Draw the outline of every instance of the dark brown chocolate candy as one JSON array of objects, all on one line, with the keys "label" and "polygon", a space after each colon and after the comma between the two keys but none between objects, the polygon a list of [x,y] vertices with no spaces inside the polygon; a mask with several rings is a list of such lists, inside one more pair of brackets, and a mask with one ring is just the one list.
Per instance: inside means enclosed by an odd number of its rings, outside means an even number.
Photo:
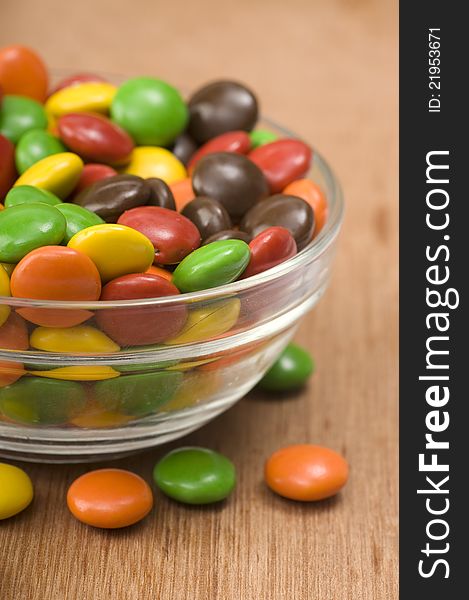
[{"label": "dark brown chocolate candy", "polygon": [[243,231],[231,229],[221,231],[211,236],[203,242],[204,245],[215,241],[221,241],[234,239],[238,239],[243,241],[249,244],[253,238],[249,234]]},{"label": "dark brown chocolate candy", "polygon": [[204,156],[195,166],[192,179],[193,188],[197,196],[207,196],[215,199],[222,203],[232,219],[236,221],[241,217],[258,202],[268,196],[269,190],[267,182],[261,170],[245,156],[233,153],[219,152]]},{"label": "dark brown chocolate candy", "polygon": [[201,235],[202,241],[219,232],[231,228],[231,220],[229,215],[224,206],[218,201],[211,197],[196,197],[196,198],[188,203],[183,209],[182,214],[195,224]]},{"label": "dark brown chocolate candy", "polygon": [[289,230],[295,239],[299,251],[306,246],[313,237],[315,222],[313,210],[307,202],[296,196],[280,194],[276,194],[257,204],[245,214],[240,224],[240,228],[250,234],[254,237],[267,228],[273,226],[281,226]]},{"label": "dark brown chocolate candy", "polygon": [[216,81],[203,87],[193,94],[188,103],[190,116],[188,132],[198,143],[202,144],[214,137],[227,132],[237,130],[250,131],[257,122],[258,114],[258,104],[255,95],[243,85],[233,81]]},{"label": "dark brown chocolate candy", "polygon": [[100,180],[85,189],[73,198],[73,202],[97,214],[107,222],[115,223],[123,212],[136,207],[146,205],[149,200],[152,193],[151,189],[142,178],[134,175],[127,175],[123,174],[114,176]]},{"label": "dark brown chocolate candy", "polygon": [[161,179],[157,178],[149,178],[144,181],[151,189],[151,194],[147,204],[151,206],[158,206],[176,211],[176,203],[172,192],[168,185]]},{"label": "dark brown chocolate candy", "polygon": [[174,155],[186,166],[192,157],[198,149],[198,145],[192,138],[189,134],[185,132],[179,135],[175,140],[171,150]]}]

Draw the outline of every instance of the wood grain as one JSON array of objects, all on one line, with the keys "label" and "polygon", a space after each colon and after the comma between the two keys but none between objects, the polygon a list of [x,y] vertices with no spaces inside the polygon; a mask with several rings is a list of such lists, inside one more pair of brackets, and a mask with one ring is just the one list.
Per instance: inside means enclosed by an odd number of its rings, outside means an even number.
[{"label": "wood grain", "polygon": [[[265,114],[299,132],[322,150],[337,170],[345,191],[348,210],[331,288],[316,310],[305,319],[297,339],[313,351],[318,368],[309,388],[299,394],[279,400],[253,393],[211,424],[182,441],[204,445],[226,452],[237,465],[240,480],[234,495],[220,508],[184,508],[157,495],[155,512],[140,525],[123,531],[105,532],[84,527],[67,514],[64,498],[68,484],[87,467],[27,465],[36,487],[36,500],[25,513],[0,525],[0,599],[5,600],[281,600],[391,600],[397,597],[397,234],[397,3],[390,0],[239,0],[229,3],[212,0],[189,2],[82,0],[74,3],[61,0],[2,0],[0,11],[0,45],[19,41],[38,48],[51,66],[129,74],[155,74],[190,89],[214,77],[233,77],[247,82],[259,92]],[[304,441],[324,444],[342,451],[351,463],[351,480],[342,494],[334,500],[312,505],[290,503],[272,495],[261,483],[264,457],[281,445]],[[138,471],[150,482],[152,466],[167,446],[114,463]]]}]

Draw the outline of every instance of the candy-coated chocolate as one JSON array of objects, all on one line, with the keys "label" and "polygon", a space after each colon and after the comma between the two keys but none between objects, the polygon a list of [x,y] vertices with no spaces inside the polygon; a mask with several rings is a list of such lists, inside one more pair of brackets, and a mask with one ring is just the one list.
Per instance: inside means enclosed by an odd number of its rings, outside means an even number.
[{"label": "candy-coated chocolate", "polygon": [[108,410],[138,417],[153,413],[171,400],[182,381],[183,377],[182,373],[175,371],[158,372],[137,374],[125,374],[118,378],[96,383],[94,390],[94,395],[97,402]]},{"label": "candy-coated chocolate", "polygon": [[192,292],[220,286],[234,281],[242,274],[250,260],[250,253],[249,246],[240,239],[213,242],[194,251],[181,262],[173,273],[173,283],[181,292]]},{"label": "candy-coated chocolate", "polygon": [[223,382],[215,373],[210,373],[208,376],[194,371],[189,374],[186,374],[181,385],[175,394],[172,400],[165,405],[163,410],[166,412],[182,410],[206,401],[219,390]]},{"label": "candy-coated chocolate", "polygon": [[[105,309],[97,311],[96,318],[99,327],[121,346],[138,346],[158,343],[179,333],[184,325],[187,317],[187,309],[185,304],[171,307],[136,307],[120,309]],[[145,273],[127,275],[113,280],[103,287],[101,300],[106,301],[151,298],[178,295],[179,291],[171,282],[161,276]]]},{"label": "candy-coated chocolate", "polygon": [[148,238],[154,246],[155,262],[159,264],[177,264],[200,245],[201,240],[199,231],[193,223],[184,216],[173,210],[154,206],[146,206],[132,209],[123,213],[117,222],[140,232]]},{"label": "candy-coated chocolate", "polygon": [[106,79],[99,75],[88,73],[79,73],[67,77],[60,80],[50,91],[49,96],[65,88],[84,83],[95,82],[106,82]]},{"label": "candy-coated chocolate", "polygon": [[118,352],[120,349],[118,345],[102,332],[91,326],[82,325],[77,327],[61,328],[37,327],[30,336],[30,343],[31,347],[48,352],[73,353],[84,353],[101,354]]},{"label": "candy-coated chocolate", "polygon": [[[101,291],[101,282],[99,273],[95,265],[89,257],[71,248],[51,245],[42,247],[28,253],[18,264],[13,272],[11,280],[11,287],[12,295],[19,298],[27,298],[65,301],[72,300],[94,301],[99,299]],[[48,327],[70,327],[81,324],[93,315],[89,311],[78,309],[17,308],[18,312],[26,319],[36,324]]]},{"label": "candy-coated chocolate", "polygon": [[316,501],[325,499],[337,494],[346,483],[348,478],[348,465],[346,460],[336,452],[326,447],[308,444],[298,444],[283,448],[273,453],[265,464],[264,474],[266,483],[273,491],[282,496],[296,501]]},{"label": "candy-coated chocolate", "polygon": [[168,271],[165,269],[161,267],[159,267],[155,265],[151,265],[147,270],[146,273],[156,275],[164,278],[169,281],[173,280],[172,279],[172,272]]},{"label": "candy-coated chocolate", "polygon": [[82,413],[71,419],[70,424],[74,425],[81,428],[92,429],[99,429],[119,427],[134,419],[130,416],[106,410],[96,403],[90,402],[84,409]]},{"label": "candy-coated chocolate", "polygon": [[243,274],[243,279],[252,276],[267,270],[285,261],[294,256],[297,252],[297,248],[295,240],[289,231],[282,227],[270,227],[260,233],[250,242],[249,246],[251,253],[251,257],[248,265]]},{"label": "candy-coated chocolate", "polygon": [[99,528],[114,529],[130,526],[142,520],[151,510],[153,506],[153,496],[149,485],[138,475],[129,471],[108,468],[87,472],[74,481],[67,492],[67,506],[75,518],[88,525]]},{"label": "candy-coated chocolate", "polygon": [[62,203],[55,206],[64,216],[66,220],[66,231],[62,242],[66,245],[75,234],[82,230],[97,224],[103,224],[104,220],[97,214],[79,205],[70,203]]},{"label": "candy-coated chocolate", "polygon": [[204,241],[204,246],[212,242],[217,241],[231,240],[234,239],[241,240],[248,244],[253,240],[251,235],[245,232],[240,230],[229,229],[227,230],[223,230],[211,236]]},{"label": "candy-coated chocolate", "polygon": [[83,169],[83,162],[81,158],[74,153],[64,152],[45,157],[34,164],[21,175],[15,183],[15,186],[24,185],[30,185],[45,189],[51,192],[62,199],[66,198],[76,186]]},{"label": "candy-coated chocolate", "polygon": [[0,134],[0,201],[2,201],[8,191],[13,184],[17,176],[15,164],[15,148],[12,142],[4,136]]},{"label": "candy-coated chocolate", "polygon": [[164,81],[150,77],[137,77],[128,80],[120,86],[112,103],[111,110],[112,119],[130,134],[137,145],[144,145],[163,146],[171,144],[184,129],[188,118],[187,108],[179,92],[173,87]]},{"label": "candy-coated chocolate", "polygon": [[218,502],[226,498],[234,489],[236,481],[235,467],[231,461],[221,454],[209,449],[197,447],[183,447],[171,451],[162,458],[156,465],[153,472],[153,477],[158,488],[168,496],[180,502],[197,505]]},{"label": "candy-coated chocolate", "polygon": [[305,384],[314,371],[314,363],[311,356],[307,351],[295,344],[291,343],[285,348],[272,366],[267,372],[259,383],[259,387],[266,390],[276,392],[290,391],[298,388]]},{"label": "candy-coated chocolate", "polygon": [[29,349],[29,335],[27,326],[23,318],[15,312],[11,312],[8,318],[0,328],[0,349],[15,350],[23,351]]},{"label": "candy-coated chocolate", "polygon": [[43,189],[28,185],[23,185],[21,186],[13,187],[7,194],[5,198],[5,208],[10,208],[22,204],[40,203],[47,204],[51,206],[56,206],[61,204],[61,200],[53,194]]},{"label": "candy-coated chocolate", "polygon": [[97,214],[105,221],[115,223],[123,212],[132,208],[145,205],[150,199],[152,195],[152,190],[143,179],[135,175],[124,175],[120,174],[112,177],[107,177],[96,182],[84,189],[81,193],[74,197],[73,202]]},{"label": "candy-coated chocolate", "polygon": [[0,264],[6,272],[8,275],[10,277],[16,265],[15,264],[2,262]]},{"label": "candy-coated chocolate", "polygon": [[157,206],[168,209],[176,210],[176,203],[172,191],[166,182],[158,178],[147,178],[145,181],[147,185],[151,188],[151,195],[147,204],[153,206]]},{"label": "candy-coated chocolate", "polygon": [[46,111],[56,117],[75,112],[92,112],[106,114],[108,112],[116,92],[116,87],[106,82],[85,82],[80,84],[63,88],[50,96],[45,105]]},{"label": "candy-coated chocolate", "polygon": [[64,216],[53,206],[41,203],[32,204],[28,203],[15,206],[0,212],[0,261],[15,263],[19,261],[27,254],[33,250],[42,246],[59,244],[65,235],[66,223]]},{"label": "candy-coated chocolate", "polygon": [[103,179],[117,175],[117,171],[108,165],[105,165],[97,163],[89,163],[84,165],[83,169],[75,189],[74,192],[77,194],[94,183]]},{"label": "candy-coated chocolate", "polygon": [[33,498],[33,486],[31,480],[25,471],[15,466],[3,463],[0,463],[0,521],[11,517],[21,512],[29,506]]},{"label": "candy-coated chocolate", "polygon": [[197,196],[207,196],[215,199],[222,203],[233,219],[238,219],[257,203],[267,197],[269,192],[268,184],[261,170],[245,156],[226,152],[208,154],[200,160],[195,167],[192,180],[193,188]]},{"label": "candy-coated chocolate", "polygon": [[187,132],[184,132],[177,137],[174,142],[171,149],[172,153],[186,166],[191,158],[198,148],[198,144],[193,140]]},{"label": "candy-coated chocolate", "polygon": [[86,228],[74,235],[68,243],[68,246],[90,257],[97,267],[103,281],[106,282],[126,274],[145,272],[153,262],[155,253],[151,241],[141,233],[129,227],[118,224],[102,224]]},{"label": "candy-coated chocolate", "polygon": [[205,155],[216,152],[232,152],[240,154],[247,154],[251,147],[251,142],[248,134],[244,131],[230,131],[214,138],[208,141],[197,150],[188,163],[188,168],[190,172],[197,162]]},{"label": "candy-coated chocolate", "polygon": [[186,178],[182,180],[174,183],[169,186],[175,200],[176,208],[180,213],[187,203],[191,201],[195,197],[195,193],[192,186],[192,178]]},{"label": "candy-coated chocolate", "polygon": [[48,77],[47,70],[41,58],[34,51],[27,47],[19,45],[12,45],[0,49],[0,86],[3,90],[4,94],[15,94],[28,97],[43,103],[46,96],[48,83]]},{"label": "candy-coated chocolate", "polygon": [[191,97],[188,104],[190,116],[188,132],[198,143],[204,143],[213,138],[227,132],[237,130],[250,131],[254,126],[258,117],[258,105],[256,97],[245,85],[232,81],[215,81],[197,90]]},{"label": "candy-coated chocolate", "polygon": [[230,330],[237,322],[240,312],[241,302],[236,298],[230,298],[232,299],[212,302],[201,308],[190,310],[187,320],[183,329],[176,337],[165,341],[165,344],[170,345],[183,344],[202,341],[220,336]]},{"label": "candy-coated chocolate", "polygon": [[266,144],[277,140],[278,136],[274,133],[268,130],[262,129],[257,129],[250,132],[249,134],[251,145],[253,149],[262,146]]},{"label": "candy-coated chocolate", "polygon": [[126,132],[113,122],[101,115],[82,113],[69,113],[60,117],[57,124],[59,136],[69,149],[81,156],[85,160],[114,165],[121,165],[129,161],[134,145],[132,138]]},{"label": "candy-coated chocolate", "polygon": [[307,179],[300,179],[291,183],[283,190],[282,194],[297,196],[308,202],[313,209],[315,220],[315,236],[319,233],[323,227],[327,217],[328,208],[326,196],[320,186],[311,180]]},{"label": "candy-coated chocolate", "polygon": [[137,175],[143,178],[160,178],[168,184],[181,180],[187,177],[186,170],[184,166],[170,151],[165,148],[150,146],[141,146],[134,149],[131,155],[129,164],[125,167],[124,172],[130,174]]},{"label": "candy-coated chocolate", "polygon": [[21,174],[38,161],[50,155],[61,153],[66,151],[66,149],[59,139],[44,129],[32,129],[21,136],[16,148],[15,155],[15,162],[19,174]]},{"label": "candy-coated chocolate", "polygon": [[46,114],[43,106],[34,100],[23,96],[8,95],[3,98],[0,114],[0,133],[10,140],[12,143],[17,144],[21,137],[27,132],[34,129],[46,129],[48,124]]},{"label": "candy-coated chocolate", "polygon": [[197,228],[200,233],[202,240],[205,240],[211,236],[221,231],[229,229],[232,225],[230,217],[227,211],[223,205],[215,199],[207,197],[199,196],[194,199],[186,205],[181,213],[190,220]]},{"label": "candy-coated chocolate", "polygon": [[270,190],[272,194],[280,192],[291,182],[304,176],[308,171],[311,165],[312,157],[312,151],[310,147],[302,141],[294,139],[280,139],[275,141],[261,146],[253,150],[249,153],[249,157],[263,172],[269,184]]},{"label": "candy-coated chocolate", "polygon": [[108,366],[78,366],[62,367],[41,371],[29,371],[30,375],[46,378],[73,381],[95,381],[111,379],[120,376],[120,372]]},{"label": "candy-coated chocolate", "polygon": [[313,210],[309,204],[301,198],[294,196],[290,196],[281,194],[277,194],[270,197],[266,200],[258,203],[249,210],[244,216],[240,224],[240,228],[254,237],[269,227],[274,226],[280,226],[288,229],[295,239],[297,245],[298,251],[305,247],[313,237],[315,225]]},{"label": "candy-coated chocolate", "polygon": [[69,381],[61,381],[39,377],[24,377],[9,386],[0,389],[0,412],[13,421],[25,424],[56,425],[63,424],[78,413],[84,406],[86,402],[86,393],[81,384]]},{"label": "candy-coated chocolate", "polygon": [[[23,364],[15,361],[0,361],[0,388],[10,385],[26,374]],[[1,409],[0,411],[0,418],[1,416]]]},{"label": "candy-coated chocolate", "polygon": [[[0,271],[0,296],[10,296],[10,279],[6,271],[2,268]],[[10,307],[4,304],[0,304],[0,327],[6,322],[10,314]]]}]

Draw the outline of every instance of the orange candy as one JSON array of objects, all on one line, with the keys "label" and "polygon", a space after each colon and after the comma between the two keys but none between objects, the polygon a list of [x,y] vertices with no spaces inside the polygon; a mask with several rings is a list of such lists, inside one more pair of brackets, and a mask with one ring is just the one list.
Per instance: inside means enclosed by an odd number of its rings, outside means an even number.
[{"label": "orange candy", "polygon": [[191,178],[187,178],[172,184],[169,186],[174,197],[177,209],[180,213],[188,203],[195,198],[195,194],[192,187],[192,182]]},{"label": "orange candy", "polygon": [[42,60],[35,52],[28,48],[20,45],[13,45],[0,49],[0,84],[3,89],[4,94],[9,94],[26,96],[34,99],[40,102],[44,102],[47,94],[48,82],[48,76],[46,68]]},{"label": "orange candy", "polygon": [[72,515],[85,524],[100,528],[112,529],[125,527],[136,523],[144,518],[151,510],[153,506],[153,496],[150,487],[140,476],[125,470],[108,468],[93,471],[86,473],[74,481],[67,492],[67,503]]},{"label": "orange candy", "polygon": [[308,179],[300,179],[291,183],[285,187],[282,193],[299,197],[306,201],[313,208],[315,217],[315,235],[317,235],[323,227],[327,217],[327,201],[324,193],[320,187],[314,182]]},{"label": "orange candy", "polygon": [[[88,256],[71,248],[60,246],[44,246],[29,253],[20,261],[13,271],[10,283],[12,296],[22,298],[57,300],[95,301],[99,299],[101,291],[101,282],[99,273],[95,265]],[[49,327],[70,327],[75,326],[89,319],[93,315],[90,311],[75,309],[18,308],[18,313],[28,320],[38,325]]]},{"label": "orange candy", "polygon": [[172,273],[169,271],[160,267],[154,266],[156,265],[152,265],[147,269],[146,273],[152,274],[155,275],[162,277],[167,280],[170,281],[172,280]]},{"label": "orange candy", "polygon": [[[23,351],[29,349],[29,339],[28,330],[25,322],[20,316],[13,312],[11,312],[6,322],[0,328],[0,349],[15,350]],[[23,364],[16,362],[0,361],[0,387],[4,387],[13,383],[22,376],[25,372]]]},{"label": "orange candy", "polygon": [[279,450],[270,456],[265,465],[265,480],[267,484],[273,491],[282,496],[296,501],[317,501],[333,496],[344,486],[348,478],[348,463],[343,457],[334,451],[325,447],[307,444],[287,446]]}]

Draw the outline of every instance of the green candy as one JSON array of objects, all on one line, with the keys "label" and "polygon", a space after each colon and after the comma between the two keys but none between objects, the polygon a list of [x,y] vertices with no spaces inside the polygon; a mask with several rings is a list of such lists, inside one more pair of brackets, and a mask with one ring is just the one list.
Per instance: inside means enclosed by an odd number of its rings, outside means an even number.
[{"label": "green candy", "polygon": [[33,129],[46,129],[48,124],[47,115],[42,105],[38,102],[32,99],[22,96],[8,95],[3,98],[3,102],[0,111],[0,133],[9,139],[12,143],[17,144],[23,134]]},{"label": "green candy", "polygon": [[21,136],[15,151],[15,159],[17,170],[21,174],[27,170],[31,166],[40,160],[48,156],[59,153],[66,152],[66,148],[59,139],[44,129],[32,129]]},{"label": "green candy", "polygon": [[183,375],[179,372],[160,372],[143,374],[125,375],[118,378],[102,381],[95,384],[94,394],[97,401],[108,410],[119,412],[136,417],[140,417],[152,413],[171,400],[174,394],[182,381]]},{"label": "green candy", "polygon": [[72,237],[78,232],[91,226],[105,223],[105,221],[95,213],[92,212],[85,208],[75,204],[67,203],[62,203],[55,207],[62,213],[66,220],[66,231],[62,243],[67,244]]},{"label": "green candy", "polygon": [[289,344],[283,351],[271,368],[266,373],[258,385],[261,388],[268,391],[280,392],[293,390],[302,386],[314,372],[314,363],[312,357],[307,351],[295,344]]},{"label": "green candy", "polygon": [[206,504],[220,501],[226,498],[234,488],[236,481],[235,467],[231,461],[222,455],[209,449],[194,447],[183,447],[170,452],[161,459],[156,465],[153,472],[154,481],[160,490],[168,496],[180,502],[191,504]]},{"label": "green candy", "polygon": [[268,130],[261,129],[257,129],[249,133],[249,136],[251,141],[251,145],[252,149],[259,147],[266,144],[277,140],[278,136],[274,133]]},{"label": "green candy", "polygon": [[66,423],[83,409],[86,403],[86,393],[84,387],[78,383],[74,382],[52,380],[39,377],[24,377],[11,385],[0,389],[0,412],[8,418],[20,423],[29,424],[54,425]]},{"label": "green candy", "polygon": [[64,237],[66,229],[66,219],[55,207],[40,203],[25,203],[0,211],[0,262],[17,263],[28,253],[40,247],[50,245],[58,245]]},{"label": "green candy", "polygon": [[165,82],[151,77],[136,77],[128,80],[120,86],[112,102],[110,111],[112,119],[132,136],[136,144],[162,146],[169,145],[184,129],[188,120],[188,112],[186,104],[177,90]]},{"label": "green candy", "polygon": [[250,250],[248,244],[240,240],[224,240],[213,242],[199,248],[191,253],[178,265],[173,274],[172,283],[182,292],[192,292],[220,286],[235,281],[243,272],[250,261]]},{"label": "green candy", "polygon": [[55,206],[62,202],[57,196],[46,190],[28,185],[23,185],[21,186],[13,187],[8,193],[5,198],[4,204],[5,208],[9,208],[23,204],[40,203]]}]

